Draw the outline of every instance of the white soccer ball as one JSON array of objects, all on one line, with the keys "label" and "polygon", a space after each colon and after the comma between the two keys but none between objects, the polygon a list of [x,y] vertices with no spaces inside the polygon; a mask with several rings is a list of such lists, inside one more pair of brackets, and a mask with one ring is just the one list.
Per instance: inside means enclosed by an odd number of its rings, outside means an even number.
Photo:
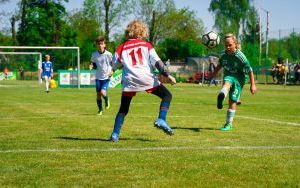
[{"label": "white soccer ball", "polygon": [[207,33],[202,36],[202,42],[204,45],[210,49],[212,49],[216,47],[220,42],[220,38],[218,34],[216,33],[217,32],[211,31]]}]

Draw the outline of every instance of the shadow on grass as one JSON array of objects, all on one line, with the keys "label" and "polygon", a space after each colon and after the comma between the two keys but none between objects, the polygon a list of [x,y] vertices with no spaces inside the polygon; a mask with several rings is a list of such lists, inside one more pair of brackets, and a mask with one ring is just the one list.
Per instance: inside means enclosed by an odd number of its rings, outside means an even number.
[{"label": "shadow on grass", "polygon": [[[54,139],[72,140],[77,141],[98,141],[107,142],[111,142],[109,138],[106,139],[102,138],[88,138],[72,137],[54,137]],[[141,138],[120,138],[119,140],[123,141],[130,140],[134,140],[146,142],[158,142],[158,140],[153,140]]]},{"label": "shadow on grass", "polygon": [[203,128],[198,128],[184,127],[172,127],[172,129],[175,129],[188,130],[196,132],[200,132],[202,130],[219,130],[219,129],[207,127]]}]

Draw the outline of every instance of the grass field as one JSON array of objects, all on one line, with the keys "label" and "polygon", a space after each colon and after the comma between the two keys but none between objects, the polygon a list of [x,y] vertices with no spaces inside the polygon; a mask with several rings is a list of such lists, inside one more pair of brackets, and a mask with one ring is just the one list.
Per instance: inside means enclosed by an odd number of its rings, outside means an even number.
[{"label": "grass field", "polygon": [[139,93],[133,100],[121,134],[121,139],[118,143],[107,142],[113,126],[114,119],[119,107],[120,95],[120,89],[112,89],[108,91],[111,101],[111,109],[104,112],[103,116],[96,116],[95,92],[93,88],[71,89],[56,89],[48,94],[44,93],[43,85],[29,81],[0,81],[0,187],[75,187],[218,187],[300,187],[300,86],[258,85],[258,92],[255,96],[250,94],[248,84],[245,88],[242,97],[242,105],[238,107],[234,124],[234,130],[227,132],[218,131],[225,121],[226,109],[216,110],[216,97],[220,88],[195,85],[191,84],[178,84],[174,86],[167,86],[173,94],[173,99],[168,116],[168,121],[176,132],[174,136],[165,135],[162,131],[153,127],[153,122],[157,115],[160,100],[156,97],[145,93]]}]

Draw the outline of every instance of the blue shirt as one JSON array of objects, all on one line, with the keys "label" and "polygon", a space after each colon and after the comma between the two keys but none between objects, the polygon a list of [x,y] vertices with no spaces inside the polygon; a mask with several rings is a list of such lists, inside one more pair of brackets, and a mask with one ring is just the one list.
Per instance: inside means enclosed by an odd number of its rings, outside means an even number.
[{"label": "blue shirt", "polygon": [[52,62],[48,61],[44,61],[43,63],[42,61],[42,70],[43,76],[50,76],[51,74],[52,68],[53,70],[53,66]]}]

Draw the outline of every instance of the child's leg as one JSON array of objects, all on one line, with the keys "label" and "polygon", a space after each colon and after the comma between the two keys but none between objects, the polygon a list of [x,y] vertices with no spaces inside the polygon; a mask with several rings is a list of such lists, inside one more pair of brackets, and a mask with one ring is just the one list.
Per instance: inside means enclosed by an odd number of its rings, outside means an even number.
[{"label": "child's leg", "polygon": [[101,81],[99,80],[95,80],[96,86],[96,101],[98,109],[98,114],[101,115],[102,115],[102,109],[103,111],[102,106],[101,91]]},{"label": "child's leg", "polygon": [[47,76],[44,77],[45,81],[45,86],[47,92],[49,89],[49,77]]},{"label": "child's leg", "polygon": [[122,94],[121,101],[121,105],[118,114],[116,116],[115,120],[114,127],[113,131],[111,135],[111,140],[113,141],[117,141],[120,133],[121,128],[124,122],[125,117],[127,114],[129,110],[130,105],[132,98],[132,96],[123,96]]},{"label": "child's leg", "polygon": [[230,89],[231,85],[229,81],[225,81],[221,90],[220,91],[219,95],[218,93],[217,102],[217,107],[218,109],[222,109],[223,107],[223,102],[228,93]]},{"label": "child's leg", "polygon": [[227,131],[232,129],[232,125],[236,110],[237,106],[237,101],[239,101],[242,89],[242,88],[239,83],[235,82],[234,82],[230,89],[229,94],[229,105],[226,116],[226,122],[223,128],[220,129],[223,131]]},{"label": "child's leg", "polygon": [[107,95],[107,91],[109,86],[109,79],[101,81],[103,82],[102,85],[101,90],[101,94],[103,98],[105,101],[105,108],[108,109],[109,109],[110,105],[109,100]]},{"label": "child's leg", "polygon": [[159,114],[158,118],[163,120],[166,121],[166,118],[169,107],[172,99],[172,95],[165,86],[161,85],[155,90],[151,93],[161,98],[162,100],[160,106]]},{"label": "child's leg", "polygon": [[166,118],[167,114],[172,98],[172,94],[162,85],[155,90],[151,93],[161,98],[162,100],[160,106],[159,114],[158,119],[154,122],[154,126],[162,130],[167,134],[170,135],[174,135],[174,131],[170,128],[166,121]]},{"label": "child's leg", "polygon": [[98,107],[98,111],[99,113],[103,111],[102,105],[101,92],[98,92],[97,90],[97,95],[96,102]]},{"label": "child's leg", "polygon": [[233,101],[230,100],[229,103],[229,107],[227,111],[226,122],[226,124],[232,124],[233,120],[236,110],[237,103]]}]

